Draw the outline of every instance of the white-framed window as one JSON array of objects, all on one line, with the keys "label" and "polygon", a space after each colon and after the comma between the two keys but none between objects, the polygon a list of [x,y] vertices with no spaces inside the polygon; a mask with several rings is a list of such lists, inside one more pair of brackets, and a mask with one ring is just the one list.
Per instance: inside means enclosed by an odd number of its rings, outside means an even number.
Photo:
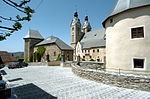
[{"label": "white-framed window", "polygon": [[146,70],[146,58],[144,57],[133,57],[132,60],[132,70]]},{"label": "white-framed window", "polygon": [[130,27],[130,39],[133,40],[144,39],[145,37],[145,26],[143,25],[140,26]]}]

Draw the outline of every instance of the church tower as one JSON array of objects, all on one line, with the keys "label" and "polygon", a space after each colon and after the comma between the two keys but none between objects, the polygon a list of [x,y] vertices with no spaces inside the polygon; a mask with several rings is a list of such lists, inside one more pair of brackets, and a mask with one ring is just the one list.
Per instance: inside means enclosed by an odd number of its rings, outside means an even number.
[{"label": "church tower", "polygon": [[74,14],[74,17],[71,23],[71,27],[70,25],[71,29],[71,45],[74,50],[75,48],[75,47],[78,42],[81,38],[83,34],[81,32],[81,25],[79,17],[78,19],[78,14],[76,11]]},{"label": "church tower", "polygon": [[91,26],[89,22],[88,21],[88,16],[85,16],[85,20],[82,27],[82,32],[84,33],[92,31],[91,30]]},{"label": "church tower", "polygon": [[40,42],[44,39],[38,31],[35,30],[31,30],[31,28],[28,32],[28,33],[24,38],[24,43],[25,41],[24,46],[24,59],[28,61],[30,61],[30,57],[33,55],[34,47],[36,44]]}]

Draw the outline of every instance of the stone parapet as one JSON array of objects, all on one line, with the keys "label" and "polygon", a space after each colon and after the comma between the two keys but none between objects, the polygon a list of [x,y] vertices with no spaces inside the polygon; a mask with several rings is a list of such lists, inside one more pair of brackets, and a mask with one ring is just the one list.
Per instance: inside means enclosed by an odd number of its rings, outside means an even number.
[{"label": "stone parapet", "polygon": [[113,85],[119,87],[134,89],[139,90],[145,91],[149,91],[150,93],[150,76],[148,75],[141,75],[127,74],[110,72],[97,70],[88,69],[84,69],[81,67],[74,64],[70,65],[72,66],[72,72],[78,76],[91,80],[92,80],[106,84]]},{"label": "stone parapet", "polygon": [[29,66],[48,66],[48,62],[31,62],[33,63],[28,63]]}]

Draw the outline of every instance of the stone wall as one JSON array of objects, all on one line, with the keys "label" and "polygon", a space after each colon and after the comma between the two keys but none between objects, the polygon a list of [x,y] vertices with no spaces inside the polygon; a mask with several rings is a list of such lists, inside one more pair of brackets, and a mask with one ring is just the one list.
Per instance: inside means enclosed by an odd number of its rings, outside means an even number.
[{"label": "stone wall", "polygon": [[28,63],[29,66],[48,66],[48,62],[34,62],[32,63]]},{"label": "stone wall", "polygon": [[[62,50],[55,44],[47,44],[49,45],[44,45],[42,46],[46,49],[44,54],[41,59],[41,62],[48,62],[59,61],[56,59],[60,56],[61,58],[61,54],[64,54],[65,56],[65,60],[67,60],[72,61],[73,59],[73,50]],[[36,52],[38,48],[39,47],[34,47],[34,52]]]},{"label": "stone wall", "polygon": [[139,90],[145,91],[149,91],[150,93],[150,76],[148,75],[141,75],[125,74],[122,73],[118,74],[120,73],[109,72],[97,70],[87,69],[83,69],[83,68],[78,66],[74,64],[72,64],[72,69],[73,73],[79,76],[87,79],[92,80],[106,84],[113,85],[119,87],[134,89]]},{"label": "stone wall", "polygon": [[33,46],[34,46],[41,41],[43,40],[41,39],[35,39],[25,38],[27,39],[23,39],[25,40],[24,49],[24,59],[27,59],[28,62],[30,57],[33,53],[33,49],[34,51]]},{"label": "stone wall", "polygon": [[[46,48],[46,49],[44,54],[41,60],[41,62],[44,62],[49,60],[50,61],[56,61],[58,56],[61,54],[61,51],[59,47],[55,44],[50,44],[42,46]],[[34,50],[34,52],[38,50],[36,49],[39,47],[35,47]]]},{"label": "stone wall", "polygon": [[50,61],[52,62],[48,62],[48,66],[60,66],[60,61]]}]

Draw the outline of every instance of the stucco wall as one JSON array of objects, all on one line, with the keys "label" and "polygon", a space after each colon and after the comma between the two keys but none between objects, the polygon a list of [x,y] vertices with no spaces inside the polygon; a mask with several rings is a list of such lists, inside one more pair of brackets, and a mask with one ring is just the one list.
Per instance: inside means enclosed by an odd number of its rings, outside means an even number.
[{"label": "stucco wall", "polygon": [[[77,56],[80,55],[81,59],[86,59],[84,60],[89,61],[90,59],[94,59],[96,62],[98,58],[100,61],[98,61],[104,63],[105,61],[106,52],[106,48],[102,48],[104,47],[100,48],[100,47],[96,48],[82,49],[82,45],[78,42],[77,47],[76,45],[76,50]],[[92,51],[95,50],[95,52]],[[99,51],[100,52],[97,51],[98,49]],[[85,58],[84,57],[85,55]],[[90,57],[91,55],[91,58]]]},{"label": "stucco wall", "polygon": [[[146,58],[146,71],[150,71],[150,54],[149,56],[150,50],[150,28],[150,7],[141,7],[143,8],[132,9],[112,17],[110,19],[114,20],[112,21],[114,22],[110,23],[110,20],[107,20],[105,25],[106,27],[106,60],[107,60],[106,64],[106,68],[110,68],[128,70],[133,70],[132,65],[132,58],[135,57],[142,58]],[[137,27],[140,26],[144,26],[145,32],[145,38],[143,39],[131,40],[130,35],[131,34],[130,31],[132,27]]]}]

